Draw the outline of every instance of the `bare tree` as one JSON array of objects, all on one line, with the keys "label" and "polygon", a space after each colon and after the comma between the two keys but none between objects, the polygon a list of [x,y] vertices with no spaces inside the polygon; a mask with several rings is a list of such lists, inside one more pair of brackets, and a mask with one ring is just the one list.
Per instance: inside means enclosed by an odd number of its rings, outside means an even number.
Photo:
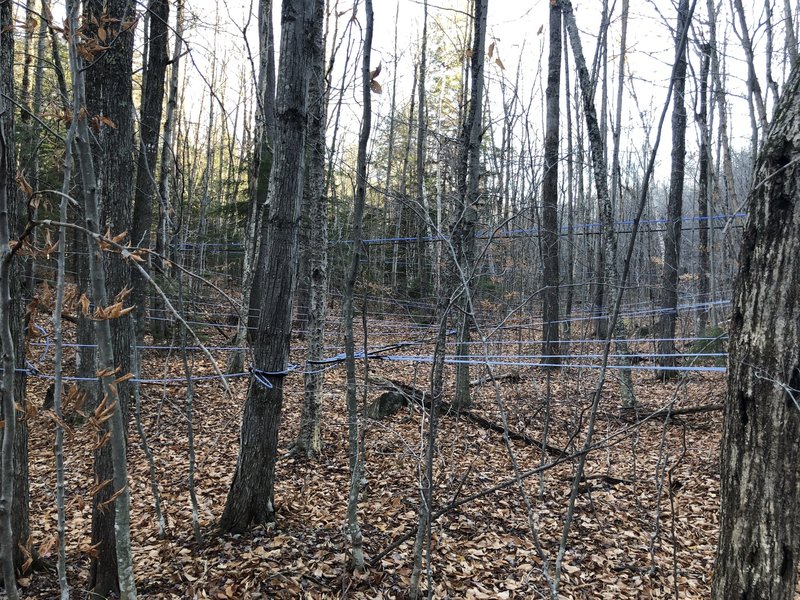
[{"label": "bare tree", "polygon": [[[153,206],[156,202],[156,163],[161,120],[163,109],[165,75],[168,61],[168,28],[169,2],[165,0],[149,0],[147,12],[150,16],[149,20],[147,60],[143,85],[143,96],[140,110],[139,145],[136,172],[136,181],[131,232],[132,242],[143,248],[149,249],[151,245],[152,214]],[[131,301],[136,307],[136,340],[141,341],[144,337],[147,302],[146,291],[147,284],[135,269],[132,275],[132,288]]]},{"label": "bare tree", "polygon": [[[613,227],[613,216],[608,187],[608,175],[603,142],[593,98],[593,88],[584,56],[572,6],[570,0],[562,0],[562,9],[578,72],[587,134],[589,140],[591,160],[603,231],[603,251],[606,256],[603,261],[605,281],[617,284],[620,279],[617,267],[618,253],[617,239]],[[630,369],[620,369],[622,404],[631,407],[635,401],[631,378]],[[613,330],[608,333],[616,339],[615,346],[623,357],[628,354],[625,329],[621,319],[617,319]],[[627,358],[622,358],[623,365],[628,363]]]},{"label": "bare tree", "polygon": [[323,42],[324,2],[318,1],[315,10],[312,55],[310,61],[308,131],[307,135],[308,161],[304,192],[309,210],[308,282],[309,286],[309,303],[306,371],[304,375],[304,398],[299,431],[294,450],[309,457],[317,456],[321,450],[320,431],[322,385],[324,372],[319,362],[323,357],[324,332],[327,308],[328,264],[327,200],[325,192],[325,169],[326,161],[325,128],[327,120],[328,87],[325,77],[325,55]]},{"label": "bare tree", "polygon": [[[710,72],[711,48],[709,44],[702,44],[701,49],[701,65],[699,79],[699,109],[697,113],[697,123],[700,133],[698,188],[698,216],[700,220],[699,227],[698,270],[699,282],[698,280],[699,303],[707,303],[711,307],[710,286],[709,214],[709,192],[710,188],[709,157],[710,152],[709,141],[710,134],[708,120],[708,81]],[[698,336],[703,336],[706,328],[708,313],[708,309],[700,308],[698,323]]]},{"label": "bare tree", "polygon": [[[158,220],[156,235],[156,248],[155,265],[161,273],[165,273],[166,265],[164,258],[167,254],[169,233],[175,229],[170,213],[174,164],[175,166],[173,142],[175,136],[178,94],[179,73],[183,48],[184,20],[184,0],[176,0],[176,16],[175,35],[172,56],[170,63],[171,69],[168,87],[166,113],[162,135],[161,155],[157,197],[159,201]],[[155,315],[151,331],[154,341],[166,340],[167,328],[166,312],[159,296],[154,303]]]},{"label": "bare tree", "polygon": [[[543,275],[543,343],[542,354],[546,356],[560,354],[559,335],[559,285],[560,279],[558,214],[559,140],[561,50],[561,6],[557,0],[550,3],[549,18],[549,48],[546,96],[546,128],[544,144],[544,173],[542,181],[542,225],[540,237],[542,249]],[[545,358],[547,362],[558,363],[559,359]]]},{"label": "bare tree", "polygon": [[[92,125],[98,133],[93,146],[96,190],[84,190],[84,195],[96,192],[100,219],[92,224],[101,230],[109,229],[115,235],[131,230],[131,192],[133,185],[133,160],[132,63],[135,18],[135,3],[131,0],[89,0],[84,3],[87,42],[83,45],[93,58],[85,77],[86,105]],[[118,489],[106,486],[94,496],[92,541],[105,549],[92,560],[90,579],[91,586],[96,594],[107,595],[119,591],[117,580],[123,575],[117,573],[114,503],[106,509],[108,501]],[[132,372],[133,322],[129,314],[109,322],[114,348],[113,358],[123,373]],[[106,263],[103,276],[104,292],[113,298],[129,287],[131,282],[130,265],[118,255],[106,254],[102,258]],[[105,445],[97,451],[95,461],[97,482],[109,481],[114,471],[111,446]],[[118,386],[122,441],[125,446],[132,384],[124,380]],[[79,142],[90,141],[78,131]],[[90,281],[91,294],[96,295],[95,283]],[[82,163],[81,174],[90,167]],[[93,302],[103,306],[97,297]]]},{"label": "bare tree", "polygon": [[[680,51],[681,41],[680,37],[688,17],[689,5],[688,0],[681,0],[678,5],[678,19],[675,37],[676,55],[673,79],[674,85],[672,124],[672,147],[670,181],[664,241],[664,258],[662,268],[661,311],[660,325],[659,362],[660,366],[669,368],[676,365],[674,338],[676,327],[680,265],[680,250],[682,226],[685,159],[685,138],[687,119],[684,94],[685,89],[687,65],[686,50]],[[678,371],[670,370],[660,371],[662,379],[674,377]]]},{"label": "bare tree", "polygon": [[[249,199],[244,247],[242,282],[243,290],[242,307],[249,312],[240,322],[234,341],[236,347],[243,348],[248,338],[248,332],[257,328],[260,308],[255,302],[250,290],[258,288],[256,283],[258,274],[256,267],[261,241],[259,233],[262,227],[264,200],[268,196],[275,146],[276,110],[275,99],[274,35],[272,22],[273,6],[272,0],[259,0],[259,66],[257,76],[257,84],[253,162],[249,185]],[[242,349],[232,352],[227,369],[231,373],[242,372],[245,353]]]},{"label": "bare tree", "polygon": [[[7,133],[13,133],[13,111],[5,100],[0,100],[0,177],[0,347],[3,372],[0,389],[2,393],[2,414],[4,425],[2,431],[2,446],[0,450],[0,567],[5,589],[10,600],[19,600],[15,577],[13,527],[12,517],[15,487],[14,483],[15,441],[17,419],[15,402],[15,377],[17,348],[12,334],[11,323],[13,317],[11,291],[11,270],[13,255],[11,245],[11,225],[9,217],[10,204],[9,198],[16,198],[13,180],[10,176],[9,159],[13,157],[13,145],[7,141]],[[3,30],[0,51],[4,60],[7,51],[12,49],[13,37],[6,27],[11,21],[11,11],[10,2],[1,2],[0,7],[0,26]],[[11,63],[1,60],[0,65],[4,69],[0,82],[0,92],[13,91]],[[7,55],[10,59],[14,55],[10,51]]]},{"label": "bare tree", "polygon": [[482,124],[484,85],[485,44],[488,0],[476,0],[474,7],[474,29],[470,63],[470,94],[468,112],[463,126],[459,161],[458,194],[453,236],[455,251],[455,286],[462,286],[463,306],[459,320],[457,354],[462,358],[456,367],[456,389],[453,403],[456,409],[467,408],[471,403],[469,380],[470,331],[474,319],[471,297],[473,279],[477,273],[475,262],[475,238],[477,215],[477,205],[480,193],[480,148],[483,131]]},{"label": "bare tree", "polygon": [[[130,544],[130,491],[128,485],[126,450],[126,408],[121,392],[115,353],[115,341],[126,339],[124,333],[115,339],[110,320],[121,321],[114,317],[108,298],[107,281],[112,279],[107,273],[101,249],[94,241],[99,234],[101,221],[99,205],[100,190],[96,178],[90,139],[88,117],[83,114],[88,103],[84,76],[85,68],[79,54],[77,35],[72,35],[69,40],[70,63],[73,83],[73,120],[77,121],[76,140],[78,162],[84,197],[84,217],[87,234],[90,292],[95,305],[94,328],[98,350],[97,371],[105,396],[94,412],[100,423],[108,422],[111,444],[102,442],[96,457],[96,471],[102,483],[111,480],[113,487],[106,484],[94,498],[93,540],[101,546],[100,559],[92,563],[91,578],[94,593],[106,596],[116,592],[122,600],[135,600],[136,594]],[[126,12],[127,7],[116,5],[115,9],[125,9],[114,18],[104,11],[98,11],[96,35],[117,38],[121,47],[127,46],[120,64],[107,57],[118,66],[130,66],[125,57],[132,47],[132,13]],[[69,31],[77,32],[77,2],[69,1],[67,5]],[[105,158],[105,175],[112,175],[120,165],[107,164],[117,158],[124,164],[125,158],[109,153]],[[93,37],[88,37],[83,52],[91,54]],[[120,308],[126,293],[120,292],[116,298]],[[99,28],[109,26],[109,32],[98,34]],[[96,82],[101,91],[109,82]],[[124,101],[125,83],[119,91]],[[106,97],[103,93],[97,93],[96,100]],[[126,85],[130,86],[130,69]],[[105,198],[110,202],[114,197],[109,195]],[[130,152],[130,139],[127,148]],[[130,346],[124,350],[130,352]]]},{"label": "bare tree", "polygon": [[[21,548],[26,546],[29,534],[28,427],[26,418],[15,419],[18,410],[23,416],[27,411],[23,313],[25,305],[24,261],[15,249],[14,256],[3,254],[1,268],[6,269],[4,285],[8,285],[9,302],[0,312],[7,323],[0,324],[3,358],[3,416],[9,429],[3,440],[0,452],[0,478],[7,476],[14,490],[6,486],[0,492],[8,501],[0,510],[0,519],[5,525],[5,510],[10,511],[10,545],[6,546],[4,537],[0,542],[17,568],[26,560]],[[17,156],[14,142],[16,126],[14,115],[15,90],[14,77],[14,29],[11,2],[0,2],[0,135],[5,136],[1,147],[3,180],[0,184],[0,193],[5,193],[6,244],[19,237],[25,226],[22,198],[15,183],[17,172]],[[10,342],[6,337],[6,324],[10,329]]]},{"label": "bare tree", "polygon": [[800,153],[800,67],[795,63],[770,129],[762,145],[748,201],[750,214],[745,230],[731,320],[728,384],[722,444],[720,533],[713,590],[714,599],[747,598],[794,599],[797,576],[797,559],[800,549],[800,471],[792,459],[800,448],[800,311],[794,296],[800,287],[800,272],[792,262],[800,253]]},{"label": "bare tree", "polygon": [[355,570],[364,570],[363,538],[358,521],[357,504],[363,477],[363,455],[359,446],[359,428],[354,333],[353,328],[355,286],[358,278],[361,260],[364,255],[363,242],[363,218],[366,199],[367,177],[367,147],[371,131],[372,116],[371,97],[373,84],[381,69],[371,70],[371,58],[374,18],[372,0],[364,0],[365,17],[361,72],[362,100],[362,117],[358,143],[351,251],[350,262],[347,272],[342,302],[342,316],[344,323],[344,338],[346,360],[349,461],[351,474],[347,510],[347,531],[352,551],[352,565]]},{"label": "bare tree", "polygon": [[287,374],[292,310],[298,259],[298,231],[304,179],[309,67],[313,39],[309,36],[316,0],[286,0],[282,7],[281,49],[276,102],[276,127],[274,167],[271,171],[268,198],[258,197],[267,211],[261,227],[261,242],[257,269],[260,273],[250,299],[260,310],[254,346],[254,361],[250,385],[244,409],[237,466],[220,523],[221,531],[242,532],[252,523],[266,523],[274,520],[274,478],[284,379]]}]

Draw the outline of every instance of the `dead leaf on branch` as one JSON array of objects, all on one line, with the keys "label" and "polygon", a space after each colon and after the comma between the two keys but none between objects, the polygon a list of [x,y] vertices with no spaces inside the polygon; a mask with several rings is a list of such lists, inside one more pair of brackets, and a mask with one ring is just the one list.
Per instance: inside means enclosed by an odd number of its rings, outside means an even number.
[{"label": "dead leaf on branch", "polygon": [[29,570],[33,563],[32,544],[32,538],[30,535],[24,545],[21,543],[17,545],[20,551],[26,559],[20,569],[24,574]]},{"label": "dead leaf on branch", "polygon": [[83,315],[88,317],[89,315],[90,301],[84,292],[80,298],[78,302],[80,304],[81,310]]},{"label": "dead leaf on branch", "polygon": [[102,115],[96,115],[91,119],[90,124],[91,128],[96,132],[94,133],[99,133],[102,126],[107,126],[117,130],[117,126],[115,122],[109,118]]},{"label": "dead leaf on branch", "polygon": [[102,543],[102,542],[92,545],[86,542],[82,542],[78,547],[78,551],[83,554],[86,554],[93,558],[99,558],[99,549]]},{"label": "dead leaf on branch", "polygon": [[98,505],[101,511],[104,511],[115,502],[117,498],[121,496],[127,487],[123,487],[112,494],[112,496],[103,502]]},{"label": "dead leaf on branch", "polygon": [[95,496],[105,489],[115,481],[112,479],[107,479],[98,483],[89,488],[89,496]]},{"label": "dead leaf on branch", "polygon": [[34,190],[25,177],[25,172],[21,169],[17,171],[16,178],[16,182],[27,198],[31,198],[34,194]]},{"label": "dead leaf on branch", "polygon": [[58,534],[53,534],[42,543],[39,547],[38,553],[40,557],[44,558],[48,556],[52,551],[58,541]]},{"label": "dead leaf on branch", "polygon": [[98,378],[108,377],[114,375],[120,371],[122,367],[118,367],[111,369],[109,368],[100,370],[95,373]]}]

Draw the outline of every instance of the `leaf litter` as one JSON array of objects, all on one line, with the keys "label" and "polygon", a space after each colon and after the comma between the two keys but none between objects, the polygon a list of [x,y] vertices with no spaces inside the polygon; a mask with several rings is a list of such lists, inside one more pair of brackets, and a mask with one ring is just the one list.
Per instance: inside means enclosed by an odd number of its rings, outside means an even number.
[{"label": "leaf litter", "polygon": [[[142,385],[142,416],[155,464],[169,534],[159,539],[146,461],[133,426],[129,434],[129,462],[132,508],[131,533],[139,597],[162,599],[357,598],[403,598],[411,575],[413,538],[388,552],[362,574],[351,572],[344,526],[348,480],[344,368],[333,368],[325,374],[322,426],[322,454],[316,462],[290,455],[289,448],[297,434],[303,386],[300,373],[287,377],[276,474],[275,524],[255,527],[243,535],[219,535],[216,530],[236,463],[240,418],[248,382],[231,379],[232,399],[213,381],[195,381],[194,403],[197,468],[195,475],[203,542],[194,543],[188,489],[188,447],[183,406],[185,387]],[[612,376],[605,389],[595,439],[610,440],[589,455],[563,563],[561,598],[668,598],[705,598],[709,596],[718,528],[720,411],[653,419],[636,426],[637,416],[619,409],[618,385]],[[542,560],[534,547],[519,487],[511,486],[463,504],[439,517],[432,526],[431,572],[435,598],[534,598],[548,595]],[[416,527],[425,416],[412,406],[383,421],[368,421],[365,439],[366,479],[359,505],[367,561],[383,552],[393,541]],[[581,445],[596,374],[567,369],[553,373],[549,404],[543,369],[520,369],[520,379],[497,383],[510,428],[538,441],[543,439],[545,418],[549,413],[548,444],[571,451]],[[501,435],[455,415],[440,417],[435,462],[435,509],[485,490],[515,476]],[[90,556],[103,550],[90,546],[94,434],[89,427],[75,426],[65,440],[68,578],[75,598],[85,597]],[[28,547],[55,562],[55,524],[54,421],[43,411],[30,417],[31,540]],[[575,465],[568,461],[524,480],[548,563],[553,568]],[[676,383],[660,383],[647,373],[633,372],[641,418],[675,400],[674,408],[722,403],[726,384],[722,373],[693,373]],[[429,366],[371,359],[370,374],[425,389]],[[59,595],[53,571],[26,572],[20,582],[27,598],[50,599]],[[473,389],[475,413],[496,423],[501,423],[494,387],[489,383]],[[521,441],[510,441],[522,471],[537,467],[544,461],[540,450]],[[183,375],[181,361],[146,356],[147,372]],[[47,381],[29,379],[28,401],[37,404],[45,397]],[[371,337],[371,343],[390,344],[401,340],[389,335]],[[369,385],[370,401],[384,391]],[[208,366],[198,357],[196,373]],[[302,362],[299,350],[291,358]],[[448,366],[446,381],[454,379]]]}]

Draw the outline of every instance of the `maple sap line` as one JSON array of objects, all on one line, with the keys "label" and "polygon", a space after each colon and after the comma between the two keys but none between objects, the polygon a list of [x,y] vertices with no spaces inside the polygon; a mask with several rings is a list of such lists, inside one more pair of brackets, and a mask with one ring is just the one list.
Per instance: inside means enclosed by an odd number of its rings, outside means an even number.
[{"label": "maple sap line", "polygon": [[[240,253],[244,251],[237,249],[242,247],[242,243],[198,243],[186,242],[175,246],[179,251],[189,251],[202,248],[210,248],[212,252],[221,253],[229,252]],[[375,245],[393,243],[422,241],[427,242],[445,241],[451,238],[445,235],[435,235],[433,236],[418,236],[383,238],[373,238],[362,240],[364,245]],[[540,227],[520,229],[478,232],[474,235],[477,239],[522,237],[526,235],[539,235]],[[707,216],[685,216],[680,219],[685,222],[697,222],[740,219],[746,218],[749,214],[738,212],[738,213]],[[590,229],[600,229],[604,226],[600,223],[584,223],[571,226],[561,226],[560,231],[567,232],[571,229],[575,230]],[[669,219],[640,220],[640,224],[649,225],[649,224],[660,225],[669,223]],[[614,226],[620,226],[633,225],[634,220],[620,220],[614,222]],[[347,244],[352,244],[352,240],[331,240],[328,245]],[[693,226],[685,229],[693,230]]]}]

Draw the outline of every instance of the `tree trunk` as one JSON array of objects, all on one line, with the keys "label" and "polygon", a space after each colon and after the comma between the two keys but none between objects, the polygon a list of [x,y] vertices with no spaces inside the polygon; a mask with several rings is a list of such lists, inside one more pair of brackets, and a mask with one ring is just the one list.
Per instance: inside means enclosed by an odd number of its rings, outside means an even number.
[{"label": "tree trunk", "polygon": [[[613,216],[608,187],[607,166],[603,150],[603,142],[592,96],[593,90],[589,76],[571,3],[569,0],[562,0],[562,9],[578,72],[587,133],[590,145],[591,160],[603,230],[604,279],[613,285],[617,285],[620,279],[617,267],[617,240],[613,230]],[[624,368],[620,370],[622,405],[631,407],[635,402],[630,370]],[[621,319],[617,319],[613,331],[607,333],[619,340],[615,344],[617,351],[624,356],[628,354],[625,329]],[[629,364],[627,359],[621,359],[623,365]]]},{"label": "tree trunk", "polygon": [[800,449],[800,305],[796,301],[800,273],[795,262],[800,254],[800,100],[800,67],[796,63],[776,110],[772,125],[760,151],[749,199],[749,217],[745,230],[731,320],[728,383],[722,444],[720,532],[712,597],[718,600],[767,598],[774,600],[794,598],[800,549],[800,472],[794,459]]},{"label": "tree trunk", "polygon": [[700,130],[698,193],[699,238],[698,259],[698,303],[708,303],[706,307],[700,307],[699,314],[697,336],[702,338],[706,329],[709,309],[713,300],[710,294],[710,261],[709,238],[709,192],[710,188],[709,165],[709,138],[710,134],[708,122],[708,81],[710,70],[711,48],[709,44],[703,44],[701,49],[702,53],[699,87],[699,110],[697,114],[698,126]]},{"label": "tree trunk", "polygon": [[[174,45],[171,62],[171,69],[161,151],[161,162],[158,185],[159,212],[156,236],[156,264],[162,276],[166,275],[165,270],[169,236],[175,231],[176,227],[170,215],[172,171],[174,167],[174,153],[173,142],[176,118],[180,61],[183,45],[184,17],[184,0],[176,0],[176,21]],[[158,295],[153,306],[151,333],[155,344],[167,339],[168,333],[166,308]]]},{"label": "tree trunk", "polygon": [[732,0],[733,7],[738,17],[741,30],[739,34],[746,57],[748,69],[748,88],[753,98],[758,117],[758,124],[762,132],[766,131],[767,125],[767,120],[766,107],[762,93],[761,87],[756,73],[754,52],[742,0]]},{"label": "tree trunk", "polygon": [[477,205],[479,198],[480,156],[484,83],[485,45],[488,0],[476,0],[475,4],[473,44],[470,65],[471,85],[469,107],[462,134],[461,167],[463,174],[460,178],[458,194],[459,209],[455,217],[457,221],[453,235],[457,260],[455,266],[455,285],[462,287],[462,314],[459,319],[457,353],[462,360],[456,366],[456,387],[453,405],[457,410],[471,406],[469,382],[470,328],[474,320],[472,301],[472,286],[477,269],[475,263],[475,230],[477,218]]},{"label": "tree trunk", "polygon": [[363,461],[359,446],[359,423],[357,407],[357,391],[354,336],[353,326],[355,286],[358,278],[360,263],[364,253],[362,241],[363,237],[363,218],[366,200],[367,174],[367,147],[371,130],[372,117],[371,96],[373,82],[379,71],[372,72],[370,67],[373,33],[373,13],[372,0],[365,0],[365,21],[361,73],[362,95],[362,119],[359,137],[356,170],[356,187],[353,214],[352,252],[345,282],[342,303],[346,360],[349,459],[351,475],[347,511],[347,533],[352,549],[352,567],[359,571],[364,569],[363,541],[358,521],[357,502],[363,476]]},{"label": "tree trunk", "polygon": [[[566,118],[567,126],[566,134],[567,144],[567,253],[566,280],[566,295],[564,315],[565,325],[564,329],[567,336],[567,344],[572,332],[572,325],[571,321],[574,297],[575,259],[576,254],[575,247],[575,214],[576,210],[574,188],[574,168],[572,118],[572,104],[569,71],[568,43],[564,22],[562,18],[562,38],[564,63],[565,97]],[[564,354],[568,354],[568,349],[565,345]],[[581,163],[578,170],[583,171]]]},{"label": "tree trunk", "polygon": [[270,179],[267,213],[261,228],[262,238],[258,262],[260,286],[253,288],[251,298],[260,309],[254,348],[254,365],[243,417],[238,461],[219,528],[227,532],[242,532],[252,523],[264,523],[274,520],[274,475],[284,378],[287,373],[292,310],[298,259],[298,233],[304,176],[309,66],[313,43],[310,33],[316,0],[285,0],[282,7],[281,49],[276,104],[275,160]]},{"label": "tree trunk", "polygon": [[[89,0],[83,5],[88,39],[94,39],[104,50],[94,53],[91,67],[86,70],[86,100],[90,123],[97,132],[93,137],[98,142],[93,148],[97,186],[96,195],[101,219],[93,224],[100,230],[110,229],[113,236],[131,229],[131,210],[133,130],[132,67],[135,14],[135,4],[130,0]],[[92,544],[100,544],[100,553],[91,563],[90,584],[95,594],[105,596],[119,592],[115,535],[115,503],[108,507],[104,505],[115,492],[114,486],[106,486],[93,497]],[[106,323],[110,326],[113,343],[113,358],[123,374],[132,371],[133,326],[131,316],[127,315]],[[131,284],[130,266],[119,254],[105,253],[102,259],[105,263],[104,292],[113,299]],[[106,444],[96,452],[95,471],[98,482],[110,480],[114,475],[111,445]],[[131,389],[129,381],[117,385],[121,415],[123,446],[127,438],[128,411]],[[90,287],[94,302],[102,307],[94,282]],[[90,242],[89,253],[93,252],[94,242]],[[84,195],[91,193],[84,188]]]},{"label": "tree trunk", "polygon": [[547,357],[560,354],[559,335],[559,283],[560,277],[559,256],[558,201],[559,125],[560,99],[561,45],[561,7],[558,1],[550,3],[549,28],[549,49],[546,97],[546,128],[544,144],[544,171],[542,185],[542,224],[540,237],[542,246],[543,278],[543,342],[542,351],[545,363],[558,364],[560,359]]},{"label": "tree trunk", "polygon": [[430,216],[425,187],[425,164],[426,154],[425,150],[427,126],[426,82],[427,66],[428,11],[427,2],[423,2],[422,35],[418,69],[418,82],[417,86],[418,102],[417,136],[416,145],[416,197],[417,207],[414,212],[417,216],[417,254],[419,293],[421,298],[427,297],[430,292],[430,260],[426,251],[429,246],[424,239],[427,230],[432,234],[429,227],[430,223]]},{"label": "tree trunk", "polygon": [[791,0],[784,0],[784,25],[786,41],[785,43],[790,65],[793,65],[798,62],[798,53],[797,40],[794,29],[794,22],[791,4]]},{"label": "tree trunk", "polygon": [[256,123],[254,138],[253,161],[249,184],[249,201],[244,248],[242,282],[243,295],[242,300],[242,309],[248,312],[240,322],[233,345],[241,349],[233,352],[230,356],[228,364],[228,373],[241,373],[244,367],[245,352],[244,347],[248,340],[248,332],[255,331],[258,325],[259,307],[253,304],[251,290],[256,288],[256,264],[259,253],[261,240],[258,234],[261,231],[264,199],[268,197],[275,142],[275,92],[274,37],[272,21],[273,8],[271,0],[261,0],[259,4],[259,65],[257,98],[255,116]]},{"label": "tree trunk", "polygon": [[[0,1],[0,130],[4,136],[3,165],[5,181],[1,184],[6,194],[9,239],[17,239],[24,225],[24,205],[20,199],[15,180],[17,169],[14,141],[15,137],[14,107],[11,101],[15,96],[13,73],[14,53],[12,3]],[[11,511],[11,553],[15,567],[21,566],[25,559],[19,545],[24,545],[29,536],[28,428],[26,419],[18,419],[15,423],[15,433],[9,437],[13,440],[12,466],[13,472],[13,501],[3,508]],[[11,338],[15,351],[11,355],[14,359],[13,385],[5,381],[3,385],[6,390],[10,384],[13,389],[13,395],[4,395],[4,404],[10,396],[17,404],[17,410],[26,413],[26,383],[23,316],[25,306],[24,289],[24,261],[17,255],[8,266],[10,305],[9,322]],[[5,441],[0,452],[0,460],[5,461],[8,456]],[[4,343],[3,352],[10,352]]]},{"label": "tree trunk", "polygon": [[[394,238],[400,238],[404,211],[407,201],[408,171],[413,128],[409,125],[407,129],[404,147],[400,181],[396,205],[396,220]],[[394,241],[393,248],[391,285],[397,294],[402,293],[398,281],[398,266],[400,254],[399,252],[401,244],[399,241]],[[417,77],[417,68],[415,64],[412,81],[412,89],[409,104],[408,124],[413,123],[416,101]],[[405,293],[409,291],[410,286],[408,269],[406,266]],[[408,251],[405,256],[408,257]]]},{"label": "tree trunk", "polygon": [[[672,124],[672,148],[670,182],[665,229],[662,277],[659,355],[659,366],[668,368],[676,366],[675,343],[680,265],[680,251],[682,226],[685,153],[685,139],[687,119],[684,97],[687,67],[686,50],[677,54],[681,41],[680,37],[688,17],[689,5],[688,0],[681,0],[678,6],[678,17],[675,42],[676,46]],[[661,379],[667,379],[678,374],[676,370],[664,370],[660,372]]]},{"label": "tree trunk", "polygon": [[[168,58],[167,46],[168,42],[168,26],[169,4],[168,0],[150,0],[148,4],[149,22],[147,64],[144,76],[143,97],[140,113],[140,140],[136,172],[136,182],[131,231],[131,243],[149,250],[151,244],[152,212],[156,191],[156,165],[160,127],[163,109],[165,75]],[[144,339],[147,302],[146,292],[147,283],[135,269],[132,274],[132,288],[131,302],[135,307],[136,340],[140,342]],[[147,264],[151,263],[150,254],[146,255]]]},{"label": "tree trunk", "polygon": [[[12,297],[11,269],[13,258],[11,244],[11,225],[9,216],[10,198],[16,199],[13,181],[9,171],[9,158],[13,156],[13,145],[7,142],[6,129],[13,129],[5,124],[14,122],[8,117],[14,113],[8,106],[2,106],[0,129],[0,357],[2,368],[0,391],[2,398],[1,413],[4,424],[2,431],[2,444],[0,448],[0,573],[8,599],[15,600],[19,598],[15,578],[13,521],[12,516],[15,497],[15,474],[14,470],[17,415],[14,383],[18,350],[12,333],[11,322],[14,317],[12,310]],[[3,50],[6,46],[5,38],[12,35],[3,33]],[[6,18],[1,18],[0,24],[7,23]],[[5,7],[0,4],[0,9],[5,13]],[[3,85],[0,90],[5,91],[7,86]]]},{"label": "tree trunk", "polygon": [[325,53],[323,43],[324,3],[320,1],[315,8],[316,13],[313,22],[313,48],[310,63],[308,136],[307,141],[308,165],[304,191],[309,209],[309,224],[310,228],[308,258],[309,303],[306,371],[304,375],[304,398],[298,437],[293,450],[309,457],[317,457],[321,451],[320,430],[322,385],[324,373],[318,361],[323,357],[324,331],[327,308],[328,263],[327,200],[325,193],[325,129],[327,121],[327,85],[324,68]]},{"label": "tree trunk", "polygon": [[[78,121],[76,143],[84,197],[84,218],[88,241],[88,256],[91,299],[100,310],[109,306],[108,286],[125,285],[125,272],[119,256],[110,261],[107,269],[96,239],[101,225],[100,198],[109,214],[108,225],[112,230],[123,225],[130,201],[132,126],[130,112],[131,61],[134,15],[127,3],[108,3],[108,12],[95,5],[87,5],[88,17],[95,15],[97,24],[90,35],[98,35],[99,27],[107,27],[105,36],[118,43],[94,56],[94,69],[107,62],[102,68],[94,72],[93,99],[89,100],[84,81],[85,68],[78,55],[77,39],[72,38],[69,46],[73,85],[73,120]],[[92,544],[98,544],[99,554],[90,567],[90,584],[94,593],[104,597],[117,593],[122,600],[135,600],[136,596],[130,547],[130,492],[128,486],[126,455],[127,398],[115,375],[119,366],[125,374],[130,361],[131,329],[129,320],[124,317],[115,319],[100,318],[93,321],[98,352],[97,367],[104,394],[105,410],[110,412],[106,423],[111,439],[96,452],[95,467],[97,482],[112,481],[95,494],[93,501]],[[91,148],[88,121],[98,115],[114,118],[118,137],[100,135],[102,161],[98,169],[106,185],[98,185]],[[77,4],[67,2],[69,30],[77,30]],[[79,116],[84,106],[89,106],[89,118]],[[115,99],[119,107],[110,106]]]}]

